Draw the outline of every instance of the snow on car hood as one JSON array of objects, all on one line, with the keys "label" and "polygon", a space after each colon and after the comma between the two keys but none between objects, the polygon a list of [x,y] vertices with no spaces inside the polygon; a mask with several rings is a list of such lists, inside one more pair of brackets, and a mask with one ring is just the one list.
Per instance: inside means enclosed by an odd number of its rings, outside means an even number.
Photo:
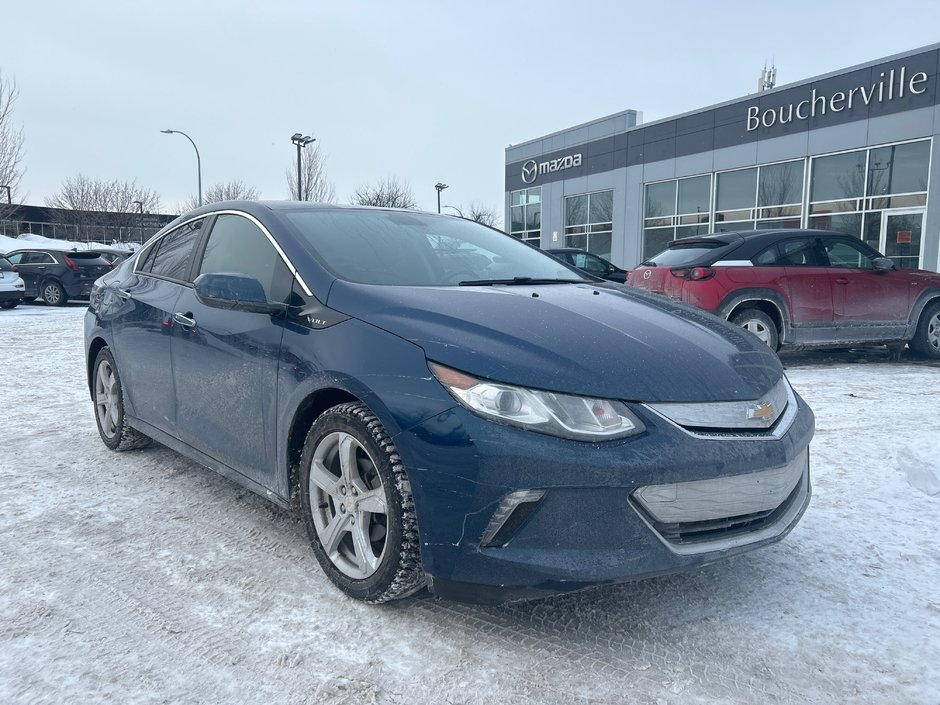
[{"label": "snow on car hood", "polygon": [[365,285],[336,281],[330,292],[328,306],[421,346],[429,359],[478,376],[507,383],[562,392],[635,401],[722,401],[757,399],[780,380],[783,371],[777,356],[755,337],[707,313],[657,297],[603,284],[571,284],[458,287],[400,287]]}]

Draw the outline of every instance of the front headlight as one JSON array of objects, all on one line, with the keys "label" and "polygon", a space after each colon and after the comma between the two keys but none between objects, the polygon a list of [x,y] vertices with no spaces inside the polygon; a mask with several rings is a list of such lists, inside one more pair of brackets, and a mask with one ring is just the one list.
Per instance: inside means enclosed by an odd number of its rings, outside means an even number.
[{"label": "front headlight", "polygon": [[616,439],[638,434],[646,430],[643,424],[622,402],[576,396],[518,387],[481,379],[429,361],[430,370],[442,385],[465,407],[482,416],[526,429],[569,439],[593,441]]}]

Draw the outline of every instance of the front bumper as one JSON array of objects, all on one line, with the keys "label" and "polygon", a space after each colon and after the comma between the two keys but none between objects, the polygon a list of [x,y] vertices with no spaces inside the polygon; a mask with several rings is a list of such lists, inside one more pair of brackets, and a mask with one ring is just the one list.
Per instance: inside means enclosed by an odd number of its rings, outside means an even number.
[{"label": "front bumper", "polygon": [[[778,541],[793,528],[811,500],[808,445],[814,432],[814,416],[797,396],[797,412],[786,432],[777,437],[698,437],[672,425],[643,407],[632,407],[648,427],[642,435],[622,441],[590,443],[563,440],[488,422],[457,407],[395,437],[408,470],[417,511],[423,563],[432,591],[451,598],[487,602],[528,598],[685,570]],[[506,520],[510,530],[492,541],[494,516],[502,520],[510,496],[536,498],[522,504],[524,514]]]}]

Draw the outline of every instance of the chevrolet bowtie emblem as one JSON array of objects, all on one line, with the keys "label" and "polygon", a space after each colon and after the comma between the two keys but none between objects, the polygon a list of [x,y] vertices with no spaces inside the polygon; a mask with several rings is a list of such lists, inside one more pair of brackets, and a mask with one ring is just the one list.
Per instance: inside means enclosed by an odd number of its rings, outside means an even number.
[{"label": "chevrolet bowtie emblem", "polygon": [[772,404],[763,402],[754,407],[747,409],[747,419],[759,419],[764,422],[770,421],[774,415],[774,408]]}]

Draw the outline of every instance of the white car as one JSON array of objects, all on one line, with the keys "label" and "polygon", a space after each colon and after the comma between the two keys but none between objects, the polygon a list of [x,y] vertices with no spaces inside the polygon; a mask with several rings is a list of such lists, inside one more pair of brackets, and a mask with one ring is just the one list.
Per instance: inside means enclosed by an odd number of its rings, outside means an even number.
[{"label": "white car", "polygon": [[19,275],[15,266],[8,260],[0,254],[0,308],[7,309],[11,309],[17,306],[23,298],[25,290],[25,285],[23,280]]}]

